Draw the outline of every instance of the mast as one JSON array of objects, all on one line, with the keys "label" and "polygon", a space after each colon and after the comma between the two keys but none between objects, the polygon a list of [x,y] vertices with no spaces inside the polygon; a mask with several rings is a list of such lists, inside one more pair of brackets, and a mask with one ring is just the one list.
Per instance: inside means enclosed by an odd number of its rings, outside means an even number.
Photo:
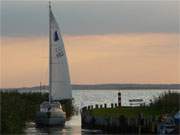
[{"label": "mast", "polygon": [[52,93],[52,65],[51,67],[52,63],[52,51],[51,36],[51,3],[49,0],[49,103],[51,103]]},{"label": "mast", "polygon": [[40,94],[41,92],[41,88],[42,90],[41,85],[41,81],[40,84]]}]

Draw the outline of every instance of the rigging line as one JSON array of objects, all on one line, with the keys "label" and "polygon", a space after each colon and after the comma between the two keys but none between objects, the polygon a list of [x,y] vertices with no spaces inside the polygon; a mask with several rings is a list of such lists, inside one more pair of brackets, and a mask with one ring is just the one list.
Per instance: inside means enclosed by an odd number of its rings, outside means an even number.
[{"label": "rigging line", "polygon": [[[42,85],[45,84],[45,80],[46,76],[45,75],[47,71],[46,72],[47,66],[46,62],[48,60],[43,58],[48,58],[44,56],[47,56],[45,55],[45,51],[47,46],[46,46],[43,44],[41,44],[40,53],[40,62],[41,66],[40,64],[40,71],[41,69],[40,74],[40,81]],[[46,61],[44,61],[45,59]],[[47,55],[47,52],[46,53]]]}]

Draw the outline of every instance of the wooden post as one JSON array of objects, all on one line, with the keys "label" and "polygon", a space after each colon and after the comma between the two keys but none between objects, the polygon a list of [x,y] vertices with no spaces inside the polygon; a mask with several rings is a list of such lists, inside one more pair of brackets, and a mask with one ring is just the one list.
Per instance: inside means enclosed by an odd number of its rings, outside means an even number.
[{"label": "wooden post", "polygon": [[113,103],[111,103],[111,108],[113,108]]},{"label": "wooden post", "polygon": [[87,107],[83,107],[82,110],[85,111],[87,110]]},{"label": "wooden post", "polygon": [[104,104],[104,108],[107,108],[107,104]]},{"label": "wooden post", "polygon": [[138,128],[138,135],[141,135],[141,125],[139,125]]},{"label": "wooden post", "polygon": [[120,108],[121,106],[121,92],[118,92],[118,104]]}]

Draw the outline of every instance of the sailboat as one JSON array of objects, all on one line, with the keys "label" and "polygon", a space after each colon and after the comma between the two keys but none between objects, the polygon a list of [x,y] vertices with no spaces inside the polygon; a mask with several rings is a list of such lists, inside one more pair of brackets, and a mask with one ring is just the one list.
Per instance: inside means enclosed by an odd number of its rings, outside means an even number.
[{"label": "sailboat", "polygon": [[63,41],[59,27],[51,8],[51,4],[49,1],[49,101],[44,101],[44,102],[40,104],[40,110],[36,115],[36,123],[39,125],[45,125],[49,126],[54,125],[65,125],[66,115],[62,108],[61,101],[65,101],[72,100],[72,93],[71,89],[69,72],[68,67],[67,59]]}]

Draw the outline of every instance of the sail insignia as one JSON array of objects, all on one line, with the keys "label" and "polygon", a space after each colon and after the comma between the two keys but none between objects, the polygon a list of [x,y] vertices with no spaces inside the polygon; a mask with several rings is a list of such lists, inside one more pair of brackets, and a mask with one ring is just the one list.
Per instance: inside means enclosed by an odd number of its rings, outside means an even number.
[{"label": "sail insignia", "polygon": [[59,37],[57,31],[55,31],[54,34],[54,40],[55,42],[59,40]]},{"label": "sail insignia", "polygon": [[64,56],[63,48],[59,47],[57,48],[56,49],[56,57],[59,58],[63,56]]}]

